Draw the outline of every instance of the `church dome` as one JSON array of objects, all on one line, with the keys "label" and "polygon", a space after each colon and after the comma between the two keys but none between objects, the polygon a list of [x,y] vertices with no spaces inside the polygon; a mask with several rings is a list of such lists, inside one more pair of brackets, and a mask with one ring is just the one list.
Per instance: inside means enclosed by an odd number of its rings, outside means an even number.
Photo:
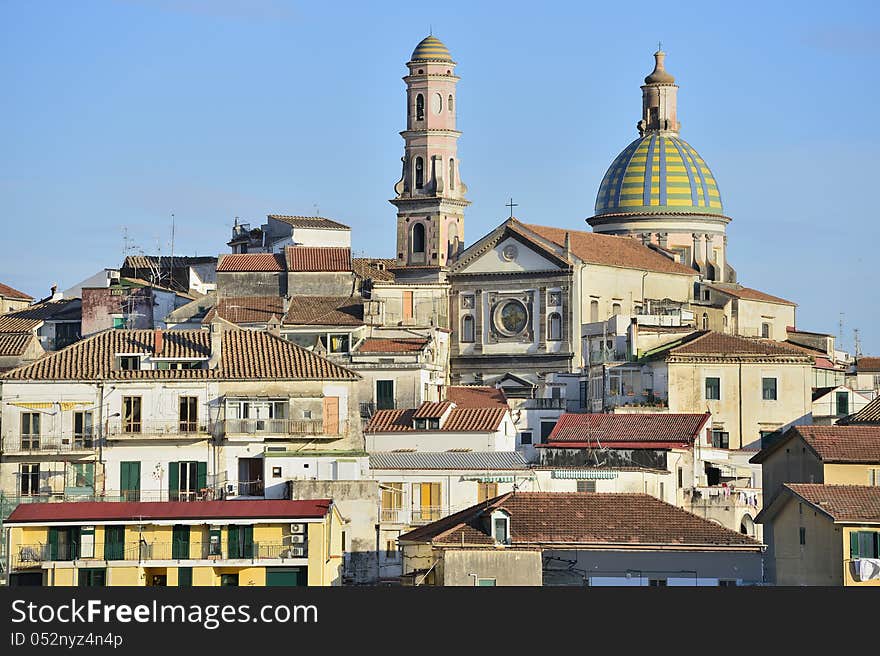
[{"label": "church dome", "polygon": [[706,162],[687,142],[673,134],[648,133],[632,142],[615,158],[601,182],[595,205],[595,214],[651,214],[678,213],[723,215],[723,208],[717,183]]},{"label": "church dome", "polygon": [[411,61],[436,61],[453,62],[452,57],[447,47],[438,39],[431,35],[421,41],[416,47],[411,56]]}]

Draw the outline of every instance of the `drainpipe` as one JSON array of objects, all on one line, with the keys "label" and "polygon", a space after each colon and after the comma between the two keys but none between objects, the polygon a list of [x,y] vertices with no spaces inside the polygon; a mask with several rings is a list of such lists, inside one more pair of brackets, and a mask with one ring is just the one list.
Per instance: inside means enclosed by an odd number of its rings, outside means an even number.
[{"label": "drainpipe", "polygon": [[738,395],[739,417],[739,433],[740,449],[743,445],[743,419],[742,396],[742,362],[740,359],[738,370],[738,380],[739,384]]}]

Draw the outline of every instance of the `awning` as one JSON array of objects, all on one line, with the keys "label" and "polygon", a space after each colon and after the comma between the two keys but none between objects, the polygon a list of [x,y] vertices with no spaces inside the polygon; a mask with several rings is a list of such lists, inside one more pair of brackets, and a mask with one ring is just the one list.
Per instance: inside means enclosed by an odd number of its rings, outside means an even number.
[{"label": "awning", "polygon": [[38,410],[41,409],[50,409],[54,408],[54,402],[11,402],[11,405],[28,409]]},{"label": "awning", "polygon": [[610,479],[615,479],[619,476],[617,471],[603,470],[583,470],[575,469],[573,470],[553,470],[551,477],[555,479],[601,480]]},{"label": "awning", "polygon": [[474,481],[486,483],[489,482],[514,483],[517,477],[512,476],[501,476],[487,475],[485,476],[463,476],[461,480],[466,481]]}]

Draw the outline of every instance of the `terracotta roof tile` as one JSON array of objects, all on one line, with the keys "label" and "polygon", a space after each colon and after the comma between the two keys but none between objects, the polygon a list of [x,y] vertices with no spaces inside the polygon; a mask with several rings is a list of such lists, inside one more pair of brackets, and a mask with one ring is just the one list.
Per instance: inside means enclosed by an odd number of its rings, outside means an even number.
[{"label": "terracotta roof tile", "polygon": [[217,316],[236,324],[254,323],[265,324],[274,316],[280,320],[284,315],[284,300],[277,296],[249,296],[247,297],[219,297],[214,307],[206,315],[201,323],[209,323]]},{"label": "terracotta roof tile", "polygon": [[415,411],[413,415],[413,419],[440,419],[452,405],[451,402],[446,401],[442,402],[431,402],[425,401]]},{"label": "terracotta roof tile", "polygon": [[46,301],[32,305],[24,309],[0,315],[0,332],[26,332],[31,331],[45,321],[50,320],[75,320],[81,318],[81,300],[76,298]]},{"label": "terracotta roof tile", "polygon": [[386,282],[394,280],[394,274],[387,269],[394,266],[396,260],[388,258],[352,258],[352,269],[358,278],[363,279],[369,279]]},{"label": "terracotta roof tile", "polygon": [[356,353],[416,353],[420,352],[430,343],[430,339],[426,338],[367,338],[357,346]]},{"label": "terracotta roof tile", "polygon": [[707,286],[717,291],[740,299],[757,301],[796,306],[796,303],[750,288],[744,287],[739,285],[733,286],[715,284]]},{"label": "terracotta roof tile", "polygon": [[287,269],[292,272],[347,272],[352,270],[351,257],[351,249],[346,247],[322,247],[300,246],[288,246],[285,250]]},{"label": "terracotta roof tile", "polygon": [[484,408],[499,407],[508,408],[507,398],[503,390],[494,387],[486,386],[450,386],[446,388],[446,399],[453,402],[460,408]]},{"label": "terracotta roof tile", "polygon": [[33,298],[27,294],[0,282],[0,297],[10,298],[22,300],[33,300]]},{"label": "terracotta roof tile", "polygon": [[784,485],[798,496],[830,516],[836,521],[858,521],[875,522],[880,521],[880,486],[827,485],[821,484],[789,484]]},{"label": "terracotta roof tile", "polygon": [[285,271],[285,263],[284,256],[280,254],[264,253],[245,253],[243,254],[226,254],[221,256],[217,266],[217,272],[281,272]]},{"label": "terracotta roof tile", "polygon": [[[203,379],[230,380],[255,379],[314,379],[355,380],[359,378],[357,374],[293,343],[263,331],[229,329],[223,331],[220,361],[216,369],[119,371],[115,369],[116,355],[121,353],[153,355],[154,330],[107,330],[53,353],[33,363],[13,370],[5,375],[6,380],[66,380]],[[202,330],[165,330],[163,334],[161,358],[178,358],[202,360],[210,356],[210,332]]]},{"label": "terracotta roof tile", "polygon": [[608,266],[646,270],[672,274],[696,276],[698,272],[672,260],[645,246],[633,238],[528,224],[521,224],[541,237],[564,247],[566,233],[570,235],[572,253],[585,262]]},{"label": "terracotta roof tile", "polygon": [[654,547],[666,546],[729,547],[761,550],[760,543],[749,537],[692,514],[645,494],[619,493],[561,493],[513,492],[490,500],[400,536],[400,541],[453,545],[467,544],[478,545],[492,545],[486,518],[493,510],[502,509],[510,514],[511,545],[516,546],[532,546],[558,544],[607,546],[618,545]]},{"label": "terracotta roof tile", "polygon": [[662,346],[655,350],[648,353],[651,358],[655,355],[668,353],[674,355],[753,355],[798,357],[812,362],[812,358],[801,349],[783,342],[774,341],[767,339],[751,338],[709,331],[697,331],[683,338]]},{"label": "terracotta roof tile", "polygon": [[268,218],[283,222],[296,228],[313,228],[320,229],[349,230],[350,227],[333,220],[324,217],[312,216],[282,215],[269,214]]},{"label": "terracotta roof tile", "polygon": [[779,438],[752,458],[750,462],[761,463],[791,440],[800,437],[825,463],[853,463],[880,464],[880,426],[862,425],[851,425],[813,426],[796,426],[789,429]]},{"label": "terracotta roof tile", "polygon": [[332,503],[330,499],[308,500],[252,500],[181,502],[81,502],[20,504],[6,521],[10,523],[38,523],[50,521],[97,521],[191,519],[294,519],[303,518],[316,519],[326,516]]},{"label": "terracotta roof tile", "polygon": [[651,443],[686,447],[692,445],[710,417],[709,413],[699,414],[652,413],[616,414],[587,414],[565,413],[559,419],[556,425],[547,439],[547,445],[577,443],[582,448],[592,446],[605,446],[610,447],[632,443]]},{"label": "terracotta roof tile", "polygon": [[292,297],[288,312],[282,322],[287,325],[356,326],[364,325],[364,309],[362,300],[349,297]]},{"label": "terracotta roof tile", "polygon": [[865,406],[859,411],[841,420],[838,424],[852,425],[869,424],[867,425],[875,424],[880,425],[880,395]]},{"label": "terracotta roof tile", "polygon": [[33,340],[37,339],[32,332],[26,332],[22,333],[0,333],[0,356],[18,356],[23,354]]},{"label": "terracotta roof tile", "polygon": [[859,372],[880,372],[880,357],[861,357],[856,360],[856,370]]},{"label": "terracotta roof tile", "polygon": [[372,417],[369,423],[364,429],[364,433],[397,432],[492,432],[498,429],[504,417],[507,408],[495,407],[491,408],[453,408],[439,429],[421,429],[417,431],[413,427],[416,409],[405,409],[379,410]]}]

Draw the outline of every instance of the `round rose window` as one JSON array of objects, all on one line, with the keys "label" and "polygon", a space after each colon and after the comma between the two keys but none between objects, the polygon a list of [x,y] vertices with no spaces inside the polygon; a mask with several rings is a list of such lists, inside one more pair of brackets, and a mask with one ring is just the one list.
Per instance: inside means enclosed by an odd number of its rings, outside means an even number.
[{"label": "round rose window", "polygon": [[497,330],[502,333],[509,336],[515,335],[521,333],[526,327],[528,320],[528,313],[526,308],[523,303],[517,300],[507,300],[497,305],[494,312],[494,324]]}]

